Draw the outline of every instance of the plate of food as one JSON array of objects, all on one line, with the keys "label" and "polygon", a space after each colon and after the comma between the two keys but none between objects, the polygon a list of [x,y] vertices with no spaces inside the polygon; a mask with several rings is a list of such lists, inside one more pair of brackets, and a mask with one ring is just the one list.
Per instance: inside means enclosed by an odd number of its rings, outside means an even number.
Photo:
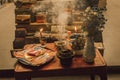
[{"label": "plate of food", "polygon": [[40,66],[51,61],[54,57],[56,52],[50,49],[45,47],[46,46],[37,45],[35,45],[29,48],[27,48],[23,50],[15,52],[14,53],[15,58],[17,58],[19,62],[25,65],[34,66]]}]

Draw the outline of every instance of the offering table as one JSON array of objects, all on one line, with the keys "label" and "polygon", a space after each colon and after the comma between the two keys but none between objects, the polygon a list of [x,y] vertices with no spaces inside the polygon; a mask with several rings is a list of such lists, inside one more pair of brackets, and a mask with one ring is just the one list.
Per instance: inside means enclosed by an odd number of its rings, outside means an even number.
[{"label": "offering table", "polygon": [[106,63],[98,50],[96,48],[96,57],[94,61],[95,62],[90,64],[85,62],[83,58],[84,57],[74,57],[71,65],[69,66],[62,66],[60,63],[59,58],[55,56],[55,58],[50,62],[42,66],[36,68],[32,67],[30,67],[23,65],[19,63],[16,63],[14,70],[15,74],[15,80],[31,80],[32,77],[41,77],[56,76],[66,76],[70,75],[68,76],[77,75],[90,75],[91,80],[95,80],[95,75],[98,75],[99,76],[101,80],[107,80],[107,67]]}]

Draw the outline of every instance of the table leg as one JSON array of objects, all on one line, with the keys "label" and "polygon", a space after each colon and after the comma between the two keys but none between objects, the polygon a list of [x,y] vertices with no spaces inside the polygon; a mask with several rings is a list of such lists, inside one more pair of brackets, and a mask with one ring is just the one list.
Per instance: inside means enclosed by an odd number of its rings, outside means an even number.
[{"label": "table leg", "polygon": [[105,73],[103,73],[99,75],[101,80],[107,80],[107,74]]},{"label": "table leg", "polygon": [[27,80],[31,80],[31,77],[30,76],[25,79]]},{"label": "table leg", "polygon": [[106,67],[100,71],[102,72],[100,74],[99,72],[100,80],[107,80],[107,68]]},{"label": "table leg", "polygon": [[90,75],[91,80],[95,80],[95,75]]}]

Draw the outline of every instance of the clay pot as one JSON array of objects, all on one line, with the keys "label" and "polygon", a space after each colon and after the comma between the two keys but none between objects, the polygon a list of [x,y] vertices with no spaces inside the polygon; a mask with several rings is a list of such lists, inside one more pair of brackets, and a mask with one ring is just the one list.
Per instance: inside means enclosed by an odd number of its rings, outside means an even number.
[{"label": "clay pot", "polygon": [[74,56],[73,52],[71,50],[67,49],[68,50],[63,50],[58,52],[58,55],[57,55],[60,60],[60,63],[64,66],[70,66],[72,64],[72,60]]}]

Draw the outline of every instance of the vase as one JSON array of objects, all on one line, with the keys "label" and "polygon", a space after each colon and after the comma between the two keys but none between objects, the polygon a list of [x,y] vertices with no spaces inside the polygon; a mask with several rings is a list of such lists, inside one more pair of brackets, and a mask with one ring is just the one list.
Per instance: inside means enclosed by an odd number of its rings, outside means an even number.
[{"label": "vase", "polygon": [[93,63],[94,61],[95,55],[96,57],[95,51],[94,42],[92,38],[91,37],[87,37],[85,46],[84,51],[83,57],[84,57],[85,62],[89,63]]}]

